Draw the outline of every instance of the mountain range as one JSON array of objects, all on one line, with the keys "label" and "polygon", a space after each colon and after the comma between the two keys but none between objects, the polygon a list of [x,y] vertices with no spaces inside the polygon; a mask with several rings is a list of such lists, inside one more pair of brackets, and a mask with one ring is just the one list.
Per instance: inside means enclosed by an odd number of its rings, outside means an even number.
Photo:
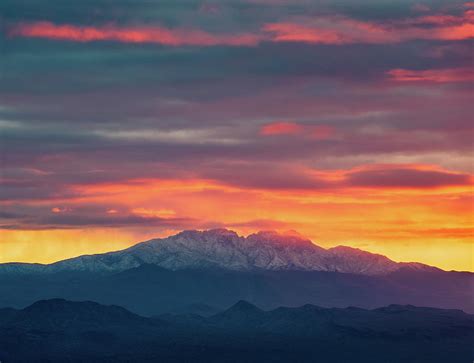
[{"label": "mountain range", "polygon": [[474,355],[471,344],[474,338],[474,317],[459,310],[446,310],[400,305],[395,305],[369,310],[352,307],[343,309],[333,308],[328,309],[308,304],[293,308],[281,307],[269,311],[265,311],[245,301],[240,301],[229,308],[207,317],[196,315],[174,315],[170,314],[147,318],[135,314],[119,306],[106,306],[88,301],[76,302],[60,299],[41,300],[23,309],[0,309],[0,361],[5,362],[52,362],[77,361],[98,362],[155,361],[178,362],[345,362],[359,363],[440,362],[465,363],[472,362]]},{"label": "mountain range", "polygon": [[418,263],[397,263],[384,256],[367,252],[354,248],[343,246],[325,249],[316,245],[309,240],[295,234],[285,235],[270,231],[260,232],[244,237],[224,228],[204,231],[185,231],[166,238],[155,239],[137,244],[124,250],[94,255],[87,255],[69,259],[46,265],[37,264],[9,263],[0,265],[0,273],[52,273],[68,271],[79,271],[101,273],[119,272],[146,264],[151,264],[172,270],[215,268],[237,271],[271,270],[324,271],[370,275],[381,275],[393,272],[402,268],[425,271],[437,270],[436,268]]},{"label": "mountain range", "polygon": [[274,232],[260,232],[243,238],[231,231],[220,229],[207,231],[185,231],[170,237],[143,242],[124,250],[96,255],[82,256],[47,265],[35,264],[9,263],[0,265],[0,307],[23,308],[39,300],[58,298],[73,300],[91,300],[99,303],[120,305],[135,313],[147,316],[169,313],[198,313],[208,316],[240,300],[246,300],[265,309],[272,309],[282,306],[296,307],[306,304],[342,308],[350,306],[371,309],[392,304],[427,306],[451,309],[461,309],[469,313],[474,313],[472,294],[474,286],[474,273],[447,271],[416,263],[398,263],[382,256],[347,247],[324,249],[315,245],[310,241],[295,235],[281,235]]}]

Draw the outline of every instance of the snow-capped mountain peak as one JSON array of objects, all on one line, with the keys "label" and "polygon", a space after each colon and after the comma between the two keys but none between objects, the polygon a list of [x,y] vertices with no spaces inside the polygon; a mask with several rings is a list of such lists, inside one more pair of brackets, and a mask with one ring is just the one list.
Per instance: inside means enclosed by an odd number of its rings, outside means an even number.
[{"label": "snow-capped mountain peak", "polygon": [[[153,239],[133,246],[124,250],[96,255],[87,255],[61,261],[48,265],[10,264],[0,265],[0,271],[13,271],[18,274],[24,271],[46,272],[69,271],[114,272],[122,271],[145,264],[151,264],[172,270],[217,268],[237,271],[270,270],[333,271],[338,272],[373,275],[390,273],[408,264],[399,264],[384,256],[349,247],[341,246],[325,249],[302,237],[295,233],[282,234],[272,231],[263,231],[252,234],[246,237],[240,236],[235,232],[227,229],[214,229],[205,231],[187,230],[166,238]],[[425,265],[417,264],[416,269],[422,269]]]}]

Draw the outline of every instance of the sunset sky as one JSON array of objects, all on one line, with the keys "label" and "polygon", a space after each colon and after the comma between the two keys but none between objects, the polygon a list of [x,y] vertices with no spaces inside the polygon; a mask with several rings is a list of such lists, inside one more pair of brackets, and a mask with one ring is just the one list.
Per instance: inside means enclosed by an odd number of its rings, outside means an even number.
[{"label": "sunset sky", "polygon": [[473,210],[473,64],[474,4],[458,1],[360,0],[221,0],[217,1],[105,0],[64,1],[2,0],[2,5],[0,106],[0,262],[50,262],[73,256],[116,250],[153,237],[166,236],[185,229],[230,228],[244,235],[260,230],[294,230],[323,247],[347,245],[386,255],[397,261],[417,261],[447,269],[474,271]]}]

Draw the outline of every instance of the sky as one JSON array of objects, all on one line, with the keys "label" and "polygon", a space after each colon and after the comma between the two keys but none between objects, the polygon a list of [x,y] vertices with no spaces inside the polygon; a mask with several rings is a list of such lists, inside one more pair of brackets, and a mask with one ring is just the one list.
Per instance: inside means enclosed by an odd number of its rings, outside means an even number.
[{"label": "sky", "polygon": [[473,210],[473,70],[474,3],[460,1],[364,0],[222,0],[218,1],[104,0],[65,1],[3,0],[0,6],[1,19],[0,146],[0,262],[50,262],[74,256],[121,249],[147,239],[169,235],[185,229],[230,228],[244,235],[260,230],[295,231],[324,247],[346,245],[385,255],[397,261],[417,261],[447,269],[474,271]]}]

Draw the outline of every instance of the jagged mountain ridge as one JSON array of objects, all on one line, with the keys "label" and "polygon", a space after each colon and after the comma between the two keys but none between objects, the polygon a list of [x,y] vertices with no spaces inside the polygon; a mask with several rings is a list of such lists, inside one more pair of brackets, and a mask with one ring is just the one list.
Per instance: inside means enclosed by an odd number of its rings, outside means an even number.
[{"label": "jagged mountain ridge", "polygon": [[387,274],[403,267],[407,268],[428,270],[436,268],[416,263],[397,263],[384,256],[349,247],[341,246],[325,249],[316,245],[309,240],[295,235],[284,235],[273,232],[260,232],[244,237],[226,229],[215,229],[204,231],[184,231],[172,236],[142,242],[124,250],[94,255],[86,255],[61,261],[48,265],[12,263],[0,265],[0,271],[15,273],[49,273],[65,271],[110,272],[123,271],[146,264],[152,264],[171,270],[213,268],[220,268],[237,271],[266,270],[283,270],[328,271],[369,275]]}]

